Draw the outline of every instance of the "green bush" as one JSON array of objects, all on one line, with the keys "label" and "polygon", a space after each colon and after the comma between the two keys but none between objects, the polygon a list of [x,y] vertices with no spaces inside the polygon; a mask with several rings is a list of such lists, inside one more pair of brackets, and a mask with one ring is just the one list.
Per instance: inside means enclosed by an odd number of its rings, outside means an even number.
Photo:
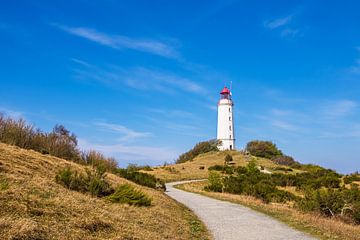
[{"label": "green bush", "polygon": [[306,193],[304,198],[298,200],[296,205],[300,210],[308,212],[310,211],[319,213],[325,216],[329,217],[333,217],[338,216],[346,220],[348,219],[356,224],[360,224],[360,190],[357,188],[346,189],[345,188],[341,189],[328,189],[308,190]]},{"label": "green bush", "polygon": [[124,169],[119,168],[114,172],[118,175],[124,178],[141,185],[144,186],[152,188],[160,188],[164,190],[165,190],[165,186],[164,182],[152,175],[147,173],[139,172],[138,173],[137,168],[134,168],[131,164],[128,168]]},{"label": "green bush", "polygon": [[213,151],[218,151],[219,141],[215,140],[209,140],[211,141],[206,141],[198,143],[190,150],[188,152],[181,154],[177,160],[176,159],[176,163],[182,163],[184,162],[193,160],[195,157],[201,154]]},{"label": "green bush", "polygon": [[284,202],[294,200],[296,197],[292,194],[288,192],[281,190],[277,189],[276,184],[280,180],[273,181],[272,176],[268,174],[261,173],[258,169],[254,161],[252,161],[245,167],[238,167],[234,169],[234,174],[229,176],[223,177],[217,172],[211,172],[209,176],[209,183],[205,189],[209,191],[226,192],[236,194],[243,194],[253,196],[267,203],[272,202]]},{"label": "green bush", "polygon": [[56,176],[56,182],[66,187],[71,190],[82,192],[88,192],[94,196],[101,197],[109,195],[114,192],[109,183],[105,180],[105,176],[104,172],[98,169],[90,171],[90,170],[86,171],[86,174],[81,174],[76,171],[69,168],[66,168],[59,171]]},{"label": "green bush", "polygon": [[208,167],[208,170],[211,171],[223,171],[224,170],[224,166],[222,165],[215,165]]},{"label": "green bush", "polygon": [[275,144],[269,141],[262,141],[257,140],[249,142],[248,142],[246,146],[246,151],[248,151],[251,155],[259,157],[262,157],[270,159],[276,157],[281,156],[283,155],[281,151],[281,150],[278,149]]},{"label": "green bush", "polygon": [[114,193],[106,198],[112,202],[119,203],[125,203],[130,205],[143,206],[150,206],[152,201],[150,197],[140,191],[137,190],[129,184],[125,184],[117,187]]},{"label": "green bush", "polygon": [[208,186],[205,187],[206,192],[207,191],[222,192],[222,187],[223,187],[222,183],[221,176],[219,173],[215,172],[210,172],[209,175],[208,179],[209,183]]},{"label": "green bush", "polygon": [[345,184],[349,184],[355,181],[360,181],[360,175],[356,174],[352,174],[344,176],[344,182]]}]

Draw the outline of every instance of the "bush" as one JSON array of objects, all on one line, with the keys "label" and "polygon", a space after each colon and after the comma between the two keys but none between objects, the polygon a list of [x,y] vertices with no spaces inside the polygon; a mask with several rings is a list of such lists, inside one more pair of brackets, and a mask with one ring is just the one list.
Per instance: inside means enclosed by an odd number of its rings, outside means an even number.
[{"label": "bush", "polygon": [[231,155],[229,154],[227,154],[224,159],[224,161],[225,165],[226,165],[233,161],[233,159]]},{"label": "bush", "polygon": [[269,141],[262,141],[257,140],[247,143],[246,147],[246,151],[248,151],[251,155],[259,157],[262,157],[270,159],[275,157],[282,156],[282,152],[277,148],[275,144]]},{"label": "bush", "polygon": [[141,172],[138,172],[136,169],[138,168],[134,168],[131,164],[128,168],[124,169],[120,169],[120,168],[115,171],[116,174],[124,178],[141,185],[144,186],[152,188],[160,188],[164,190],[165,190],[165,186],[164,182],[150,174]]},{"label": "bush", "polygon": [[311,190],[307,191],[303,199],[298,200],[297,205],[298,208],[303,211],[310,211],[317,212],[325,216],[329,217],[333,217],[338,216],[346,220],[348,219],[356,224],[360,224],[360,190],[357,188],[352,188],[350,189],[325,189]]},{"label": "bush", "polygon": [[296,199],[296,197],[292,194],[288,192],[277,189],[276,185],[273,180],[271,175],[262,173],[259,171],[254,161],[252,161],[245,167],[238,167],[234,169],[236,175],[232,175],[221,178],[221,176],[219,173],[213,172],[209,175],[209,184],[206,188],[206,190],[213,191],[222,192],[220,191],[236,194],[243,194],[250,195],[262,200],[267,203],[270,202],[284,202]]},{"label": "bush", "polygon": [[201,154],[213,151],[218,151],[219,141],[215,140],[209,140],[211,141],[206,141],[198,143],[190,150],[188,152],[181,154],[177,160],[176,159],[176,163],[182,163],[184,162],[193,160],[195,157]]},{"label": "bush", "polygon": [[210,171],[223,171],[224,170],[224,166],[222,165],[215,165],[211,166],[207,169]]},{"label": "bush", "polygon": [[83,193],[88,192],[94,196],[101,197],[109,195],[115,191],[111,187],[109,183],[105,180],[105,176],[104,172],[98,169],[92,171],[88,170],[85,175],[78,172],[69,168],[66,168],[59,171],[56,176],[56,182],[68,188],[68,189],[78,191]]},{"label": "bush", "polygon": [[119,203],[125,203],[130,205],[143,206],[150,206],[152,200],[148,196],[143,193],[139,191],[134,189],[135,188],[128,184],[124,184],[117,187],[117,188],[113,194],[106,198],[112,202]]},{"label": "bush", "polygon": [[271,161],[272,161],[277,164],[282,165],[289,166],[293,166],[297,163],[292,157],[284,155],[280,155],[282,156],[276,156],[272,158],[271,157]]},{"label": "bush", "polygon": [[343,178],[345,184],[349,184],[355,181],[360,181],[360,175],[356,174],[352,174],[344,176],[344,180]]},{"label": "bush", "polygon": [[43,154],[50,154],[50,155],[79,163],[83,163],[91,165],[98,168],[104,168],[108,171],[113,171],[117,166],[117,162],[112,158],[107,158],[99,152],[93,151],[85,152],[81,153],[77,146],[77,137],[62,125],[56,125],[51,132],[47,133],[35,128],[33,125],[27,123],[22,119],[16,120],[8,118],[1,114],[0,115],[0,142],[17,146],[21,148],[34,150]]},{"label": "bush", "polygon": [[90,165],[94,167],[99,169],[103,169],[110,172],[114,172],[117,168],[118,166],[116,160],[113,158],[108,158],[103,155],[103,154],[93,150],[89,150],[91,151],[86,151],[82,152],[81,157],[85,164]]},{"label": "bush", "polygon": [[218,192],[222,192],[222,188],[223,186],[221,181],[221,175],[219,173],[215,172],[210,172],[209,175],[208,179],[209,183],[208,186],[205,187],[205,190],[210,191]]}]

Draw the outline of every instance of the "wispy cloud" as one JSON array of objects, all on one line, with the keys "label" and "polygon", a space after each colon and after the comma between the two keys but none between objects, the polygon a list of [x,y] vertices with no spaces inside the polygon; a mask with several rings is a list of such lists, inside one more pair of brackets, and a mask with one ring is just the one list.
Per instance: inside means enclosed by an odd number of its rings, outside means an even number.
[{"label": "wispy cloud", "polygon": [[93,149],[101,152],[109,156],[113,156],[120,160],[120,165],[124,165],[129,163],[148,164],[156,165],[157,164],[161,164],[166,161],[169,162],[173,161],[178,156],[178,152],[168,148],[164,148],[144,146],[130,146],[122,144],[98,144],[89,142],[84,139],[79,139],[79,144],[80,148],[88,150]]},{"label": "wispy cloud", "polygon": [[83,68],[77,68],[74,70],[76,78],[88,81],[96,81],[111,87],[116,87],[120,85],[125,85],[132,88],[140,90],[148,90],[165,92],[170,93],[179,91],[183,91],[197,93],[203,93],[205,92],[203,87],[197,83],[187,78],[183,77],[167,72],[141,67],[136,67],[125,69],[117,67],[113,67],[106,69],[99,68],[95,66],[87,66],[82,62],[76,61]]},{"label": "wispy cloud", "polygon": [[106,46],[116,49],[130,49],[149,53],[169,58],[179,58],[180,54],[176,51],[175,47],[163,42],[149,39],[137,39],[126,36],[120,35],[113,35],[101,32],[95,29],[83,27],[71,27],[63,25],[57,24],[52,25],[68,33],[97,43]]},{"label": "wispy cloud", "polygon": [[96,122],[95,125],[103,129],[109,130],[122,135],[120,138],[117,139],[120,141],[127,141],[139,138],[147,137],[152,135],[151,133],[147,132],[139,132],[122,125],[109,123],[103,122]]},{"label": "wispy cloud", "polygon": [[322,113],[323,113],[325,117],[332,118],[337,118],[346,116],[351,114],[354,113],[354,112],[358,106],[358,104],[354,101],[345,99],[345,100],[330,101],[322,107]]},{"label": "wispy cloud", "polygon": [[289,123],[284,121],[276,120],[274,120],[270,123],[274,126],[281,129],[289,131],[294,131],[298,130],[298,128],[292,124]]},{"label": "wispy cloud", "polygon": [[290,23],[293,17],[292,15],[289,15],[285,17],[272,20],[265,21],[264,24],[265,27],[272,30],[286,25]]},{"label": "wispy cloud", "polygon": [[264,22],[264,26],[266,29],[273,30],[279,30],[280,32],[280,36],[283,37],[293,37],[297,36],[301,33],[299,29],[292,26],[291,27],[293,20],[294,14],[292,14],[282,18],[278,18],[273,20],[269,20]]}]

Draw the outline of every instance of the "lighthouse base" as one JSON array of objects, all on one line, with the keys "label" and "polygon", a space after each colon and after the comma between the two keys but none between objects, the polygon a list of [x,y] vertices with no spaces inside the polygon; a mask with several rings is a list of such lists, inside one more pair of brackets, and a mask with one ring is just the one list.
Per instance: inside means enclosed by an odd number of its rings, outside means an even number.
[{"label": "lighthouse base", "polygon": [[218,139],[221,143],[218,147],[219,150],[222,151],[231,150],[235,150],[235,140],[233,139]]}]

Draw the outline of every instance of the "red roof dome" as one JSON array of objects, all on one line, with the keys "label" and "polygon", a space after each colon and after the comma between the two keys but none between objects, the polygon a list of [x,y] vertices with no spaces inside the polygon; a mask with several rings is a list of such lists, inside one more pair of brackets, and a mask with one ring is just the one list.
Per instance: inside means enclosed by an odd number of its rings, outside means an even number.
[{"label": "red roof dome", "polygon": [[220,94],[224,95],[225,94],[230,94],[230,90],[225,86],[220,93]]}]

